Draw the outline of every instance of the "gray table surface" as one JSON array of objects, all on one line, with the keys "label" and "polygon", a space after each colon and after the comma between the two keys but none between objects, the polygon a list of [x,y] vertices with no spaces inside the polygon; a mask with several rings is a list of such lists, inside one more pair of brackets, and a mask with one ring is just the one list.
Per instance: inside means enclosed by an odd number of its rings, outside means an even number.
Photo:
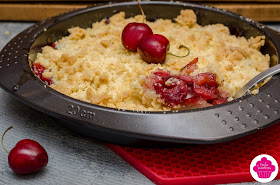
[{"label": "gray table surface", "polygon": [[[0,137],[9,126],[15,127],[7,133],[5,137],[4,144],[10,151],[19,140],[28,138],[38,141],[47,150],[49,157],[49,162],[46,168],[38,173],[26,176],[21,176],[14,174],[7,164],[8,154],[0,147],[0,184],[24,184],[28,185],[33,184],[112,184],[118,184],[122,185],[129,184],[134,184],[149,185],[153,183],[143,175],[98,141],[81,136],[66,129],[57,123],[50,117],[38,111],[31,108],[16,100],[10,95],[0,89]],[[0,22],[0,51],[4,46],[10,40],[17,34],[34,23]],[[278,24],[267,24],[272,28],[280,31],[280,23]],[[256,182],[242,183],[238,185],[243,185],[247,184],[254,185],[261,184]],[[272,185],[280,184],[280,180],[266,183]]]}]

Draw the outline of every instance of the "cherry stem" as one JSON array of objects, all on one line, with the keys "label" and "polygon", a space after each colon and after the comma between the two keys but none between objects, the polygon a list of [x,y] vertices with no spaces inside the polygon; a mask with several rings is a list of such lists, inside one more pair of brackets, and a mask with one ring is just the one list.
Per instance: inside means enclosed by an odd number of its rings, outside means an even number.
[{"label": "cherry stem", "polygon": [[12,126],[10,126],[4,133],[2,136],[2,141],[1,139],[2,143],[2,146],[5,151],[9,154],[9,153],[4,146],[3,140],[4,136],[9,129],[10,131],[10,129],[14,127]]},{"label": "cherry stem", "polygon": [[138,0],[138,5],[140,9],[141,13],[143,17],[143,24],[145,21],[145,15],[143,10],[140,4],[140,0]]},{"label": "cherry stem", "polygon": [[179,49],[182,48],[188,49],[187,50],[188,53],[185,55],[181,56],[173,54],[169,52],[167,54],[177,57],[182,58],[188,56],[190,53],[190,49],[187,47],[183,45],[180,45]]}]

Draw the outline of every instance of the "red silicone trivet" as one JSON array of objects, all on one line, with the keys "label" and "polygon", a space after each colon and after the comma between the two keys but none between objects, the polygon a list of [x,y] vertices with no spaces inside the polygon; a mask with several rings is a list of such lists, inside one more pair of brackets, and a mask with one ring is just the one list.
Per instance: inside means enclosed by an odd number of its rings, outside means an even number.
[{"label": "red silicone trivet", "polygon": [[[250,135],[231,141],[218,144],[206,145],[186,145],[182,147],[170,148],[157,148],[129,147],[107,144],[105,145],[138,170],[153,182],[157,184],[170,184],[174,185],[185,184],[220,184],[246,182],[255,181],[250,174],[250,163],[255,157],[261,154],[267,154],[273,156],[278,163],[280,162],[280,121],[279,123]],[[280,178],[279,172],[276,179]]]}]

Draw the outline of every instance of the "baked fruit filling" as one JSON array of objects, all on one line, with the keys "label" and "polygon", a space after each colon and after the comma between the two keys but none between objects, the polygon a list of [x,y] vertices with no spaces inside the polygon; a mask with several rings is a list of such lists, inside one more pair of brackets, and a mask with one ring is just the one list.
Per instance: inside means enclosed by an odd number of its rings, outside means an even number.
[{"label": "baked fruit filling", "polygon": [[[182,72],[177,75],[171,75],[171,72],[167,70],[158,69],[148,76],[145,82],[146,91],[155,91],[162,103],[174,109],[179,108],[195,108],[204,107],[208,106],[215,105],[227,102],[229,94],[225,92],[222,93],[217,89],[219,85],[217,83],[215,74],[208,72],[204,73],[200,73],[194,76],[191,76],[184,72],[186,70],[182,70]],[[196,59],[187,65],[187,71],[194,67]]]},{"label": "baked fruit filling", "polygon": [[54,84],[53,83],[52,81],[51,78],[48,78],[44,77],[43,72],[44,72],[46,68],[42,65],[39,63],[34,63],[32,67],[33,67],[33,70],[36,76],[42,80],[42,81],[48,85]]}]

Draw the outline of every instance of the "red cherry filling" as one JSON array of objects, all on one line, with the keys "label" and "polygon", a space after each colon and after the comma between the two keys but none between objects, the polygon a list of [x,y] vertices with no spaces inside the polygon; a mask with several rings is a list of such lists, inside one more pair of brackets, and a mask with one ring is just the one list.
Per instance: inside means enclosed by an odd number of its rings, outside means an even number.
[{"label": "red cherry filling", "polygon": [[133,22],[135,23],[129,23],[124,29],[122,33],[122,43],[123,45],[127,50],[136,52],[137,50],[137,48],[141,40],[145,37],[149,35],[152,35],[153,33],[152,29],[146,24],[144,23],[137,23]]},{"label": "red cherry filling", "polygon": [[189,74],[195,71],[196,67],[196,63],[198,62],[198,58],[195,58],[194,60],[189,63],[180,70],[181,72],[185,72],[185,73]]},{"label": "red cherry filling", "polygon": [[157,93],[167,106],[174,107],[178,105],[194,105],[200,103],[204,101],[210,104],[215,105],[227,102],[226,98],[220,96],[219,91],[217,88],[218,86],[215,75],[211,73],[201,73],[195,76],[190,76],[185,74],[181,75],[170,75],[170,71],[164,71],[159,69],[146,78],[146,84],[147,88],[153,89]]},{"label": "red cherry filling", "polygon": [[179,78],[175,76],[167,76],[169,77],[164,77],[160,80],[153,85],[155,86],[153,86],[157,94],[160,94],[161,97],[165,102],[166,103],[172,106],[175,106],[179,104],[183,103],[187,96],[189,91],[190,91],[187,84]]},{"label": "red cherry filling", "polygon": [[44,77],[43,74],[43,73],[45,69],[45,67],[39,63],[34,63],[33,66],[33,70],[36,76],[38,76],[42,81],[48,85],[54,84],[53,83],[53,81],[49,78]]},{"label": "red cherry filling", "polygon": [[209,87],[209,86],[205,84],[201,85],[197,85],[195,82],[193,85],[193,91],[196,95],[200,96],[205,99],[208,100],[212,100],[219,97],[218,96],[217,94],[220,92],[215,88],[217,87]]},{"label": "red cherry filling", "polygon": [[227,101],[227,100],[222,98],[219,98],[212,100],[212,104],[214,105],[223,104],[221,103],[226,103]]},{"label": "red cherry filling", "polygon": [[206,99],[207,100],[212,100],[218,98],[219,91],[217,89],[218,85],[216,82],[216,78],[214,74],[207,72],[209,73],[201,73],[195,76],[193,85],[193,89],[194,93]]},{"label": "red cherry filling", "polygon": [[161,64],[165,62],[167,52],[169,49],[169,42],[167,38],[162,35],[156,34],[152,34],[154,35],[149,35],[143,38],[139,44],[137,51],[140,55],[140,56],[145,62],[150,63],[159,63]]}]

